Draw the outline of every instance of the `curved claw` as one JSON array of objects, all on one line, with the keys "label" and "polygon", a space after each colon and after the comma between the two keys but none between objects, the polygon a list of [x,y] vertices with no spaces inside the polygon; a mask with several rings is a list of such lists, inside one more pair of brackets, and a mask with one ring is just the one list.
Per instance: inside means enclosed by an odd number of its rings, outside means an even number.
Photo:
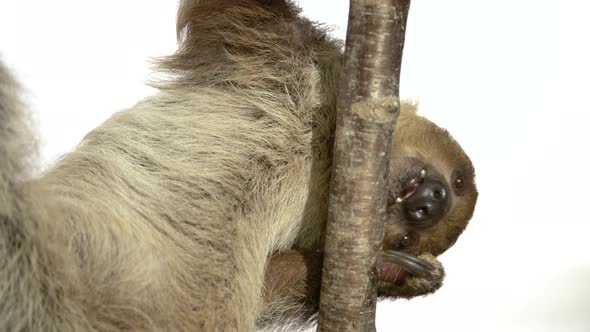
[{"label": "curved claw", "polygon": [[431,275],[431,273],[435,268],[432,264],[424,260],[412,255],[403,252],[395,251],[387,251],[382,254],[382,259],[388,262],[396,264],[401,266],[406,269],[412,274],[418,277],[423,277]]}]

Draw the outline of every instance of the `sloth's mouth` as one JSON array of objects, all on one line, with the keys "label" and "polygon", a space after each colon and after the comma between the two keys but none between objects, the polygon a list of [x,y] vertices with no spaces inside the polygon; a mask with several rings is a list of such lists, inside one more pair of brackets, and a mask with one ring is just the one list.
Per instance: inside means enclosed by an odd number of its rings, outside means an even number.
[{"label": "sloth's mouth", "polygon": [[399,203],[398,204],[402,202],[413,195],[424,181],[424,179],[426,175],[426,170],[422,169],[420,172],[419,176],[416,176],[411,179],[405,184],[403,189],[400,195],[395,199],[395,203]]}]

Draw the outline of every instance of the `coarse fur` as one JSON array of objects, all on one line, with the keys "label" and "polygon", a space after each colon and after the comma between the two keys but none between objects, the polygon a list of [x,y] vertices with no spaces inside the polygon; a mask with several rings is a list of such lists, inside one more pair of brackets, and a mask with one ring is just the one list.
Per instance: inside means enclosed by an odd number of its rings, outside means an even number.
[{"label": "coarse fur", "polygon": [[[271,255],[292,250],[320,251],[325,222],[342,43],[329,38],[321,28],[298,16],[299,10],[289,2],[262,0],[182,0],[178,19],[179,49],[175,54],[162,60],[159,66],[168,79],[155,83],[160,92],[119,113],[88,134],[78,147],[39,177],[24,181],[34,150],[26,114],[18,98],[17,86],[4,68],[0,67],[0,330],[15,331],[250,331],[298,316],[303,308],[289,298],[266,298],[267,262]],[[431,161],[446,175],[459,164],[472,180],[473,167],[456,142],[445,132],[415,113],[415,106],[404,103],[396,132],[392,170],[403,155]],[[454,208],[441,224],[424,231],[423,241],[409,253],[438,255],[453,244],[471,217],[477,194],[473,185],[468,196],[455,198]],[[441,284],[429,283],[433,287],[412,293],[412,286],[396,295],[409,297],[434,291]],[[403,226],[393,223],[386,227],[386,237],[395,238]],[[395,291],[390,289],[385,295],[394,296]]]}]

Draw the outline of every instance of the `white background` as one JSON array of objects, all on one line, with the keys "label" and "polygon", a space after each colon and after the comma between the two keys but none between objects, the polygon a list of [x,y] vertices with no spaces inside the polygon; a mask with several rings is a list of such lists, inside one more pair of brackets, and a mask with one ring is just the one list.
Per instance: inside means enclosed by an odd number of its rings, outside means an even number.
[{"label": "white background", "polygon": [[[590,6],[584,1],[508,0],[483,1],[467,0],[414,0],[409,18],[402,78],[402,97],[419,99],[422,113],[450,130],[471,156],[476,167],[480,198],[474,219],[455,247],[441,257],[448,274],[444,287],[433,296],[407,301],[379,304],[377,325],[380,331],[590,331],[590,164],[587,157],[590,132],[588,120],[590,89]],[[143,83],[149,76],[149,57],[170,54],[175,48],[175,1],[104,0],[100,1],[61,0],[44,1],[2,0],[0,4],[0,55],[17,72],[27,91],[31,107],[37,114],[42,143],[42,158],[44,167],[74,147],[83,135],[118,110],[131,106],[139,99],[152,93]],[[335,27],[334,34],[344,38],[348,1],[300,1],[306,15]]]}]

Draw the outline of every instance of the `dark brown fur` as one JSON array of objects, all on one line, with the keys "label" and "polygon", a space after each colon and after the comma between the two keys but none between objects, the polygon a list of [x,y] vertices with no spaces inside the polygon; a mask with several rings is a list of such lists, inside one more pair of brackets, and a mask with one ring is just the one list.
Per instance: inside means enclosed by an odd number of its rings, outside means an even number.
[{"label": "dark brown fur", "polygon": [[[341,44],[329,38],[321,28],[298,16],[298,8],[282,0],[186,0],[181,3],[178,25],[180,44],[177,53],[161,61],[161,71],[169,78],[157,84],[161,92],[116,115],[87,135],[79,147],[38,178],[23,181],[31,153],[25,112],[21,108],[13,80],[0,67],[0,329],[10,331],[72,331],[253,330],[257,327],[304,320],[313,315],[326,213]],[[381,296],[410,297],[435,291],[442,281],[442,266],[433,258],[451,246],[470,220],[477,196],[471,163],[456,142],[444,131],[415,113],[415,106],[404,103],[397,128],[391,174],[392,196],[415,167],[407,162],[407,156],[428,163],[448,179],[455,170],[461,169],[470,183],[466,192],[453,196],[453,209],[438,225],[421,231],[418,243],[406,251],[432,261],[438,268],[432,279],[411,277],[381,287]],[[386,246],[391,247],[408,228],[394,211],[386,227]]]}]

